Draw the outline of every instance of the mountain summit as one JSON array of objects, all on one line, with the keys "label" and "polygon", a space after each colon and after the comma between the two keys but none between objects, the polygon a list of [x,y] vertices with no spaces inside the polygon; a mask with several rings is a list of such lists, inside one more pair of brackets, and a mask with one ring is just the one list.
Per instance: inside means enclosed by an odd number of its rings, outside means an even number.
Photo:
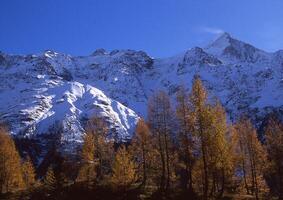
[{"label": "mountain summit", "polygon": [[230,34],[225,32],[225,33],[222,34],[215,40],[205,48],[207,52],[209,52],[216,55],[221,55],[223,52],[225,48],[229,47],[234,39],[232,38]]},{"label": "mountain summit", "polygon": [[232,60],[235,62],[251,62],[255,63],[259,60],[263,60],[268,58],[268,53],[256,48],[253,46],[247,43],[238,40],[233,38],[229,33],[224,33],[220,36],[213,42],[205,48],[206,51],[214,55],[222,57],[224,59],[229,60],[227,61]]}]

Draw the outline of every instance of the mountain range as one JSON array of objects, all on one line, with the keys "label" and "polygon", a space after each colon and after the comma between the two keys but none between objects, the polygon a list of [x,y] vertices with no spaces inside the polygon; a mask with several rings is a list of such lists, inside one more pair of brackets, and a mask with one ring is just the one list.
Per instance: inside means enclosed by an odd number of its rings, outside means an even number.
[{"label": "mountain range", "polygon": [[167,58],[153,58],[143,51],[127,50],[116,50],[108,52],[103,49],[99,49],[87,56],[74,56],[49,50],[39,54],[23,55],[11,55],[0,51],[0,120],[8,124],[10,132],[15,138],[38,138],[49,134],[52,129],[60,124],[61,132],[59,140],[64,150],[71,151],[82,142],[82,136],[85,132],[84,127],[87,120],[93,116],[103,117],[109,125],[110,136],[125,140],[129,139],[133,135],[137,122],[140,117],[146,118],[147,112],[147,103],[152,94],[159,90],[164,90],[171,98],[174,106],[178,89],[183,85],[189,90],[196,75],[200,77],[207,89],[211,98],[217,97],[226,109],[229,119],[232,123],[243,114],[248,115],[258,129],[268,114],[275,112],[283,117],[283,50],[269,53],[234,38],[229,33],[225,33],[205,47],[195,47],[177,55]]}]

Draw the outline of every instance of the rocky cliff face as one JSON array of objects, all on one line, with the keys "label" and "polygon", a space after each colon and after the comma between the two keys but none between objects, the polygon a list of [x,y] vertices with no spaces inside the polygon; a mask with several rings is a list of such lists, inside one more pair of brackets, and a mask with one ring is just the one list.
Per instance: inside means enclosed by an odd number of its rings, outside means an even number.
[{"label": "rocky cliff face", "polygon": [[146,110],[148,98],[157,90],[165,90],[171,97],[174,104],[176,92],[181,84],[190,89],[194,75],[200,76],[209,91],[210,95],[219,98],[232,120],[244,113],[249,115],[258,126],[268,113],[276,111],[283,116],[283,51],[278,51],[274,53],[268,53],[233,38],[226,33],[205,48],[195,47],[179,55],[168,58],[158,59],[153,59],[144,52],[129,50],[116,50],[109,53],[102,49],[97,50],[89,56],[76,57],[51,51],[47,51],[41,54],[19,56],[0,53],[0,119],[10,124],[11,133],[18,137],[24,137],[35,138],[49,133],[54,124],[61,124],[62,130],[60,140],[66,148],[80,143],[84,132],[84,122],[93,115],[104,117],[109,125],[112,134],[118,135],[120,139],[126,139],[131,137],[139,117],[146,117]]}]

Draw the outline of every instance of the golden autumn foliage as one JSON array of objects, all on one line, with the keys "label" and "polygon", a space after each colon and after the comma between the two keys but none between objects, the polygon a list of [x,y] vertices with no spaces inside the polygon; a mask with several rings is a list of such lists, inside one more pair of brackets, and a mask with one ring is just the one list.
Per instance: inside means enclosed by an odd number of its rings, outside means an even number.
[{"label": "golden autumn foliage", "polygon": [[94,161],[96,165],[96,176],[98,180],[102,180],[106,178],[105,176],[107,176],[111,171],[111,167],[114,157],[114,150],[113,146],[114,146],[113,140],[109,139],[108,135],[109,133],[106,122],[101,118],[99,117],[92,117],[87,123],[86,129],[86,133],[92,135],[93,139],[92,137],[94,148],[93,154],[94,158]]},{"label": "golden autumn foliage", "polygon": [[209,107],[207,103],[207,93],[200,79],[199,78],[195,78],[193,83],[192,90],[189,97],[190,99],[190,106],[192,114],[193,120],[193,133],[199,142],[199,150],[201,157],[198,161],[199,167],[203,169],[199,174],[203,179],[201,183],[200,183],[203,187],[199,189],[203,191],[203,197],[205,200],[208,199],[209,185],[209,148],[211,140],[210,130],[211,120],[211,113]]},{"label": "golden autumn foliage", "polygon": [[181,87],[177,94],[177,99],[176,114],[178,125],[178,155],[179,159],[178,164],[180,172],[180,178],[181,186],[184,190],[188,189],[191,193],[194,191],[193,186],[193,171],[195,164],[196,159],[193,153],[195,151],[196,147],[193,134],[193,120],[191,111],[189,103],[189,94],[186,92],[184,87]]},{"label": "golden autumn foliage", "polygon": [[81,158],[81,164],[78,175],[77,180],[79,182],[86,182],[88,186],[92,186],[93,185],[96,178],[96,173],[95,166],[96,166],[94,154],[95,147],[94,144],[94,135],[90,133],[87,133],[84,137],[84,142],[82,147]]},{"label": "golden autumn foliage", "polygon": [[275,116],[273,116],[268,120],[268,125],[265,131],[266,139],[266,144],[268,157],[267,176],[269,176],[270,182],[269,184],[272,185],[272,192],[276,194],[280,200],[282,200],[283,198],[283,123],[278,120]]},{"label": "golden autumn foliage", "polygon": [[256,199],[260,199],[259,194],[267,189],[266,183],[264,179],[264,172],[266,164],[266,153],[265,149],[259,140],[256,131],[253,127],[251,123],[248,119],[243,118],[235,125],[237,134],[239,161],[240,169],[243,175],[243,183],[246,190],[247,194],[255,195]]},{"label": "golden autumn foliage", "polygon": [[118,150],[116,154],[112,169],[112,176],[111,180],[114,186],[118,188],[127,188],[131,186],[136,180],[137,179],[136,170],[136,163],[132,160],[131,156],[127,150],[125,146],[121,146]]},{"label": "golden autumn foliage", "polygon": [[20,157],[17,151],[14,143],[13,140],[8,134],[5,128],[4,127],[0,127],[0,191],[1,193],[10,192],[16,191],[24,188],[24,183],[21,168]]},{"label": "golden autumn foliage", "polygon": [[152,136],[150,132],[149,128],[146,123],[143,119],[140,119],[137,124],[136,131],[131,143],[131,152],[133,157],[136,161],[137,162],[138,170],[137,174],[138,176],[141,181],[141,185],[146,186],[146,185],[148,181],[152,176],[152,167],[153,149]]},{"label": "golden autumn foliage", "polygon": [[30,158],[31,157],[27,157],[27,159],[23,162],[22,166],[22,170],[23,178],[26,188],[29,189],[33,187],[34,185],[35,187],[36,181],[36,176],[34,167]]},{"label": "golden autumn foliage", "polygon": [[202,193],[204,199],[213,198],[220,198],[224,192],[226,183],[231,175],[232,165],[231,155],[229,154],[228,133],[226,114],[224,109],[219,102],[212,104],[207,102],[207,92],[200,79],[201,78],[196,77],[193,83],[192,90],[189,96],[188,105],[187,123],[189,124],[191,134],[194,146],[190,145],[199,155],[194,158],[196,167],[198,170],[194,170],[192,176],[196,179],[191,181],[195,182],[195,189],[200,193]]},{"label": "golden autumn foliage", "polygon": [[169,189],[175,176],[174,171],[174,166],[175,162],[174,161],[176,158],[173,146],[173,142],[172,138],[174,118],[174,113],[172,109],[170,100],[168,95],[164,91],[159,91],[151,97],[149,101],[148,108],[148,116],[149,126],[151,131],[153,135],[153,141],[159,156],[158,160],[155,160],[156,164],[159,164],[157,174],[160,178],[159,179],[159,186],[160,190],[164,191]]},{"label": "golden autumn foliage", "polygon": [[232,173],[232,162],[231,158],[232,156],[229,151],[229,145],[227,140],[228,134],[227,122],[226,117],[226,113],[224,109],[218,101],[211,109],[212,116],[211,119],[210,131],[211,131],[208,151],[209,157],[209,168],[211,180],[211,189],[210,194],[215,197],[220,197],[223,195],[225,188],[227,182]]},{"label": "golden autumn foliage", "polygon": [[51,192],[55,190],[56,189],[57,181],[52,167],[50,166],[47,171],[43,181],[44,182],[44,186],[47,190]]},{"label": "golden autumn foliage", "polygon": [[94,183],[104,179],[111,171],[111,167],[114,153],[113,148],[113,142],[107,138],[108,130],[106,125],[102,119],[97,117],[92,117],[87,123],[86,129],[86,133],[83,139],[83,144],[81,154],[81,163],[77,179],[77,181],[82,182],[86,182],[88,186],[92,186]]}]

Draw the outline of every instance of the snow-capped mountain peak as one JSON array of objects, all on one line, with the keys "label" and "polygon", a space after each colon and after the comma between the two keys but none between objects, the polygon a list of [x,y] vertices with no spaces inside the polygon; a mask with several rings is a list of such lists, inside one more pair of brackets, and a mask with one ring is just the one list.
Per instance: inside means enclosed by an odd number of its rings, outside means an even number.
[{"label": "snow-capped mountain peak", "polygon": [[238,40],[234,38],[228,33],[224,33],[205,48],[205,51],[211,54],[222,58],[222,60],[237,62],[250,62],[254,63],[260,61],[268,59],[269,55],[265,52],[247,43]]},{"label": "snow-capped mountain peak", "polygon": [[231,45],[231,41],[233,40],[230,34],[225,32],[225,33],[222,34],[215,40],[205,48],[207,52],[217,55],[221,55],[223,53],[224,49]]},{"label": "snow-capped mountain peak", "polygon": [[269,113],[275,110],[283,115],[283,54],[281,50],[274,53],[267,53],[232,37],[226,32],[205,48],[195,47],[179,55],[164,59],[154,59],[143,51],[125,50],[115,50],[109,53],[102,49],[97,50],[89,56],[73,56],[48,50],[40,54],[21,56],[0,53],[0,120],[6,122],[10,125],[11,131],[15,136],[26,137],[37,137],[49,132],[49,128],[58,122],[63,126],[61,141],[66,148],[69,144],[80,143],[84,132],[84,122],[94,114],[104,118],[108,123],[111,133],[115,133],[122,139],[130,138],[134,133],[136,123],[140,117],[146,118],[147,102],[151,95],[158,90],[164,90],[171,96],[173,103],[179,87],[184,84],[187,88],[191,87],[192,80],[195,75],[200,76],[211,95],[218,97],[225,107],[232,121],[243,113],[248,113],[258,126],[261,120]]}]

